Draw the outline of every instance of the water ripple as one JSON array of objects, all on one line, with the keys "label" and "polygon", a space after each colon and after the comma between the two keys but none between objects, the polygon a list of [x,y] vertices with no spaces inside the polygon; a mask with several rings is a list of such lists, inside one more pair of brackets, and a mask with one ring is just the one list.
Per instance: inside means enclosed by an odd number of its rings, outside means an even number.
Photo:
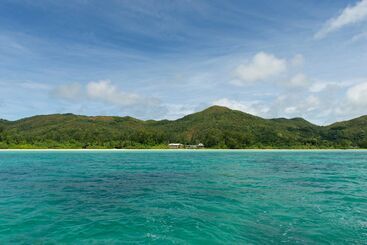
[{"label": "water ripple", "polygon": [[327,243],[346,243],[363,244],[367,238],[367,152],[297,152],[291,151],[269,152],[224,151],[220,152],[167,152],[0,152],[0,242],[5,243],[89,243],[188,244],[299,243],[304,244]]}]

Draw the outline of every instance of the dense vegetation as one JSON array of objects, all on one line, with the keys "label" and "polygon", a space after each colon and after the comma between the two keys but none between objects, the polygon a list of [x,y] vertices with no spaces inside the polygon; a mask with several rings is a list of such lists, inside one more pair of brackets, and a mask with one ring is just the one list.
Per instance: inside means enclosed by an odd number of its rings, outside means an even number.
[{"label": "dense vegetation", "polygon": [[168,143],[175,142],[190,144],[204,143],[207,148],[367,148],[367,116],[323,127],[312,124],[301,118],[287,119],[265,119],[241,112],[223,107],[213,106],[201,112],[195,113],[174,121],[165,120],[159,121],[150,120],[143,121],[129,117],[111,117],[103,116],[95,117],[81,116],[70,114],[60,114],[40,116],[36,116],[15,121],[0,120],[0,148],[166,148]]}]

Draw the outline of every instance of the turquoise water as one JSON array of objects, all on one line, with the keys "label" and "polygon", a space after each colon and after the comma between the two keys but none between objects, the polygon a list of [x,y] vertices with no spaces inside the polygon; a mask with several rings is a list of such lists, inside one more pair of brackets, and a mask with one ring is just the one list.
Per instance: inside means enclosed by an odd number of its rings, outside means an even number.
[{"label": "turquoise water", "polygon": [[255,244],[288,243],[312,244],[319,243],[350,243],[361,244],[367,242],[367,151],[331,151],[327,152],[281,151],[183,151],[58,152],[0,152],[0,244],[29,243],[45,244],[60,243],[88,244],[94,243],[205,244],[238,244],[251,243]]}]

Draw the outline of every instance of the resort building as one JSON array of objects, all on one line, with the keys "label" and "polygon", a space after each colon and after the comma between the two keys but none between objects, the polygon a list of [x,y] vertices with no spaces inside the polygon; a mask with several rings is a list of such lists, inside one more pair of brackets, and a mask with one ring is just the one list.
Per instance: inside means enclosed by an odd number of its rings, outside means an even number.
[{"label": "resort building", "polygon": [[204,145],[201,143],[200,143],[197,145],[186,145],[179,143],[171,143],[167,145],[170,147],[168,148],[173,149],[180,149],[184,148],[189,149],[200,149],[204,148]]},{"label": "resort building", "polygon": [[177,149],[184,148],[184,145],[180,143],[171,143],[168,145],[170,149]]}]

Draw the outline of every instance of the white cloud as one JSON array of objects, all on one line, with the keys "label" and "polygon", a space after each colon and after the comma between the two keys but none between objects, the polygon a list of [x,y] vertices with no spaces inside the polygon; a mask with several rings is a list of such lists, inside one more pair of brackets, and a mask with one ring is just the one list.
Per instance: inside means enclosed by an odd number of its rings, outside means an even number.
[{"label": "white cloud", "polygon": [[[270,82],[278,86],[269,86],[273,84],[261,84],[270,87],[271,96],[256,95],[253,93],[250,99],[237,100],[227,96],[212,102],[214,104],[224,106],[266,118],[274,118],[285,117],[290,118],[297,117],[301,117],[313,123],[320,125],[326,125],[338,121],[351,119],[361,115],[367,115],[367,82],[366,78],[356,78],[347,80],[327,81],[309,77],[301,72],[297,73],[297,69],[292,69],[292,59],[288,59],[287,62],[289,69],[283,77],[289,77],[289,79],[276,79]],[[290,74],[296,74],[291,77]]]},{"label": "white cloud", "polygon": [[323,92],[329,90],[341,89],[345,91],[347,90],[345,89],[351,86],[362,81],[359,80],[339,81],[338,82],[334,81],[333,82],[329,81],[319,80],[315,79],[317,80],[311,80],[311,83],[309,88],[309,92],[316,93],[318,93]]},{"label": "white cloud", "polygon": [[284,110],[285,114],[292,114],[296,112],[297,112],[297,107],[293,106],[289,106],[291,107],[286,107]]},{"label": "white cloud", "polygon": [[339,16],[338,16],[327,21],[323,28],[318,32],[315,34],[315,38],[323,38],[330,33],[338,30],[348,25],[354,24],[360,22],[361,22],[367,19],[367,0],[362,0],[353,6],[349,6],[344,9]]},{"label": "white cloud", "polygon": [[277,75],[287,70],[287,63],[285,59],[280,59],[271,54],[263,52],[258,52],[252,59],[250,63],[239,65],[235,70],[235,72],[237,79],[233,81],[237,85],[242,85],[258,81],[267,79]]},{"label": "white cloud", "polygon": [[191,114],[195,112],[200,111],[208,107],[208,105],[203,106],[199,106],[190,104],[180,105],[182,104],[166,104],[165,106],[167,107],[168,111],[165,119],[174,120],[178,118],[181,118],[187,115]]},{"label": "white cloud", "polygon": [[161,102],[157,99],[152,97],[148,97],[134,93],[124,91],[108,80],[102,80],[100,81],[92,81],[84,85],[77,83],[68,84],[60,86],[53,90],[51,94],[66,101],[71,101],[74,105],[77,101],[83,106],[89,107],[88,106],[93,103],[103,103],[107,111],[111,109],[112,107],[117,108],[122,111],[127,115],[140,117],[148,119],[155,118],[160,118],[167,113],[167,108],[161,104]]},{"label": "white cloud", "polygon": [[142,102],[142,97],[136,94],[132,93],[128,93],[121,90],[114,86],[110,81],[106,80],[103,80],[95,82],[90,82],[86,85],[86,89],[87,95],[90,99],[113,104],[119,106],[127,106]]},{"label": "white cloud", "polygon": [[300,91],[302,90],[291,93],[285,93],[278,96],[275,100],[270,102],[270,109],[267,117],[285,117],[289,118],[300,117],[310,120],[314,123],[320,124],[324,124],[326,122],[323,113],[327,110],[330,105],[326,97],[322,97],[321,95],[317,96],[306,91]]},{"label": "white cloud", "polygon": [[367,106],[367,82],[365,82],[353,86],[348,89],[347,92],[347,97],[348,101],[354,105],[359,106]]},{"label": "white cloud", "polygon": [[309,83],[309,81],[306,76],[302,73],[299,73],[290,78],[290,80],[286,82],[289,84],[289,85],[298,87],[308,85]]},{"label": "white cloud", "polygon": [[354,116],[359,115],[363,112],[361,108],[357,108],[349,105],[345,107],[345,104],[348,104],[340,93],[345,88],[339,87],[333,87],[327,91],[323,91],[317,94],[313,94],[307,90],[293,90],[292,92],[286,91],[273,99],[247,101],[233,100],[227,98],[223,98],[213,102],[213,104],[220,105],[266,118],[275,118],[284,117],[288,118],[301,117],[312,122],[320,125],[324,125],[335,121],[353,118]]},{"label": "white cloud", "polygon": [[305,103],[306,107],[307,105],[307,111],[312,111],[318,108],[316,107],[319,106],[320,102],[320,99],[314,95],[310,95],[306,98]]},{"label": "white cloud", "polygon": [[313,93],[317,93],[322,91],[326,89],[328,85],[327,83],[315,82],[317,83],[313,83],[309,89],[309,91]]},{"label": "white cloud", "polygon": [[363,32],[361,33],[360,33],[352,37],[351,41],[352,43],[357,42],[362,40],[367,39],[367,32]]},{"label": "white cloud", "polygon": [[255,115],[261,116],[265,116],[269,110],[269,108],[263,103],[259,101],[243,101],[231,100],[226,98],[222,98],[222,99],[217,100],[212,103],[214,105],[224,106],[233,109],[238,110]]},{"label": "white cloud", "polygon": [[280,95],[273,100],[269,101],[241,101],[224,98],[218,100],[213,102],[214,105],[219,105],[238,110],[255,115],[267,118],[288,117],[300,117],[304,116],[308,118],[312,118],[311,116],[315,114],[322,106],[322,102],[319,97],[305,93],[300,93],[293,94],[284,94]]},{"label": "white cloud", "polygon": [[253,57],[251,61],[245,64],[239,65],[235,70],[235,78],[229,82],[231,83],[240,86],[253,83],[257,81],[270,82],[276,82],[283,85],[298,86],[305,86],[308,82],[306,77],[303,73],[298,73],[292,77],[287,79],[283,77],[282,81],[279,79],[279,75],[284,73],[289,76],[290,71],[296,72],[301,67],[302,67],[304,63],[304,59],[303,55],[299,54],[296,55],[292,58],[288,59],[284,59],[278,58],[274,55],[263,52],[259,52]]},{"label": "white cloud", "polygon": [[62,99],[75,101],[76,100],[82,100],[87,99],[93,102],[101,102],[112,105],[124,107],[125,106],[130,106],[138,104],[152,104],[160,102],[156,99],[146,97],[133,93],[124,91],[114,85],[111,81],[107,80],[102,80],[98,81],[93,81],[89,82],[84,86],[79,83],[74,83],[70,84],[62,85],[53,90],[52,94]]}]

